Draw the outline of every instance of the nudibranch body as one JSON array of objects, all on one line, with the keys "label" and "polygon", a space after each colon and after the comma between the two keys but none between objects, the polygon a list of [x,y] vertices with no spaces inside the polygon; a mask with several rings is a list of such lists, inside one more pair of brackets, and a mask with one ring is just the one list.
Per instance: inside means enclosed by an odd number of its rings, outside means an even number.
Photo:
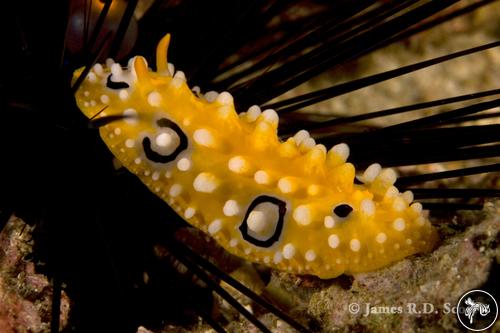
[{"label": "nudibranch body", "polygon": [[[208,233],[229,252],[248,260],[298,274],[311,274],[324,278],[376,269],[415,253],[431,250],[437,241],[437,233],[422,213],[422,205],[413,201],[411,192],[400,193],[394,185],[397,177],[392,169],[383,169],[377,164],[371,165],[360,177],[363,184],[354,184],[355,167],[347,162],[349,147],[342,143],[328,150],[322,145],[317,145],[305,130],[283,142],[277,137],[278,115],[274,110],[262,110],[254,105],[241,114],[236,113],[231,95],[227,92],[202,94],[190,90],[182,73],[166,62],[169,39],[169,34],[159,42],[157,53],[157,72],[150,71],[143,57],[132,57],[126,69],[109,60],[106,65],[95,64],[76,93],[77,104],[88,118],[97,118],[118,115],[118,119],[100,128],[102,138],[117,159],[190,224]],[[81,69],[75,72],[75,79],[82,73]]]}]

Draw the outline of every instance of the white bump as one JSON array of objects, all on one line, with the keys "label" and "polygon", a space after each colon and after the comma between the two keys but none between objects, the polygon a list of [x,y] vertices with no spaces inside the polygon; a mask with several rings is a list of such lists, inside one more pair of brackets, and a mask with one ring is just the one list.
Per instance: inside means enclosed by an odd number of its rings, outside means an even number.
[{"label": "white bump", "polygon": [[159,180],[160,176],[159,172],[158,171],[154,171],[156,172],[153,172],[152,177],[153,180],[155,181]]},{"label": "white bump", "polygon": [[218,186],[217,179],[213,174],[207,172],[203,172],[199,174],[198,174],[194,180],[193,182],[193,186],[196,191],[204,193],[212,193],[217,187]]},{"label": "white bump", "polygon": [[393,228],[398,231],[402,231],[404,230],[406,226],[405,221],[403,218],[398,218],[393,221]]},{"label": "white bump", "polygon": [[191,160],[187,158],[181,158],[177,163],[177,168],[181,171],[187,171],[191,168],[192,164]]},{"label": "white bump", "polygon": [[340,241],[339,237],[335,234],[331,234],[328,238],[328,243],[330,247],[334,249],[338,247],[340,242]]},{"label": "white bump", "polygon": [[174,78],[176,79],[183,80],[181,81],[186,81],[186,79],[185,75],[183,71],[177,71],[176,73],[175,71]]},{"label": "white bump", "polygon": [[269,264],[271,260],[272,259],[268,256],[265,256],[263,261],[265,262],[263,263]]},{"label": "white bump", "polygon": [[[94,107],[95,105],[96,107],[96,101],[95,100],[91,100],[90,102],[90,106]],[[101,116],[104,116],[104,113],[101,113]]]},{"label": "white bump", "polygon": [[172,197],[175,197],[179,195],[182,191],[182,186],[179,184],[174,184],[170,187],[169,191],[169,195]]},{"label": "white bump", "polygon": [[163,132],[163,133],[158,134],[155,139],[155,142],[157,146],[162,147],[166,147],[172,144],[172,136],[168,133]]},{"label": "white bump", "polygon": [[103,75],[103,68],[101,64],[97,63],[93,66],[93,68],[94,72],[98,75]]},{"label": "white bump", "polygon": [[375,214],[375,205],[373,201],[369,199],[365,199],[361,201],[360,206],[360,210],[366,215],[371,216]]},{"label": "white bump", "polygon": [[205,92],[205,96],[204,94],[206,100],[211,103],[215,101],[217,99],[218,95],[219,94],[215,91],[210,91],[206,93]]},{"label": "white bump", "polygon": [[233,216],[237,215],[240,211],[240,209],[238,203],[234,200],[229,200],[224,204],[223,211],[224,215],[227,216]]},{"label": "white bump", "polygon": [[262,185],[269,184],[270,180],[270,177],[268,173],[262,170],[259,170],[254,174],[254,178],[255,182]]},{"label": "white bump", "polygon": [[195,215],[196,211],[196,209],[192,207],[188,207],[185,211],[184,213],[184,217],[187,219],[191,218]]},{"label": "white bump", "polygon": [[307,225],[311,223],[311,213],[309,208],[305,205],[300,205],[295,209],[293,213],[293,217],[298,224],[303,226]]},{"label": "white bump", "polygon": [[300,147],[303,149],[309,150],[315,147],[316,143],[314,139],[309,137],[305,139],[301,142]]},{"label": "white bump", "polygon": [[250,254],[252,250],[250,249],[252,248],[245,248],[244,251],[245,254],[248,255]]},{"label": "white bump", "polygon": [[421,203],[416,202],[416,203],[411,204],[410,208],[416,213],[418,214],[422,214],[421,213],[423,209],[423,207]]},{"label": "white bump", "polygon": [[372,183],[382,170],[381,165],[377,163],[373,163],[375,164],[371,164],[365,171],[362,176],[362,181],[365,183]]},{"label": "white bump", "polygon": [[169,170],[167,170],[164,175],[166,176],[164,177],[168,178],[166,179],[171,178],[172,174],[173,173]]},{"label": "white bump", "polygon": [[383,182],[387,184],[393,185],[396,181],[397,179],[397,175],[395,170],[391,168],[388,168],[381,171],[377,178]]},{"label": "white bump", "polygon": [[232,238],[229,243],[229,246],[232,247],[236,247],[238,243],[238,239]]},{"label": "white bump", "polygon": [[293,138],[297,146],[298,146],[305,140],[311,137],[308,131],[304,130],[299,130],[293,137]]},{"label": "white bump", "polygon": [[127,90],[123,89],[119,91],[119,98],[122,100],[127,100],[129,96],[129,94]]},{"label": "white bump", "polygon": [[408,204],[406,202],[402,197],[396,197],[393,202],[392,206],[395,211],[400,212],[404,211],[407,207]]},{"label": "white bump", "polygon": [[97,77],[93,72],[89,72],[91,73],[88,73],[87,77],[88,81],[93,83],[97,81]]},{"label": "white bump", "polygon": [[211,132],[206,129],[199,129],[194,131],[193,136],[195,142],[202,146],[211,147],[214,145],[214,139],[211,133]]},{"label": "white bump", "polygon": [[285,177],[278,180],[278,187],[282,193],[289,193],[294,192],[295,188],[293,180],[292,181],[289,177]]},{"label": "white bump", "polygon": [[233,99],[232,95],[228,92],[224,91],[219,94],[216,99],[218,103],[225,105],[229,105],[233,104]]},{"label": "white bump", "polygon": [[280,263],[282,261],[283,257],[281,253],[282,252],[277,251],[277,253],[276,251],[273,257],[273,262],[276,264]]},{"label": "white bump", "polygon": [[414,196],[412,191],[408,190],[409,191],[405,191],[402,195],[403,201],[404,199],[406,203],[409,204],[414,201]]},{"label": "white bump", "polygon": [[[111,72],[113,76],[120,76],[123,72],[121,65],[118,63],[114,63],[114,62],[110,65],[111,67]],[[109,68],[109,65],[108,66]]]},{"label": "white bump", "polygon": [[296,251],[294,246],[290,242],[283,247],[283,257],[286,259],[290,259],[294,256]]},{"label": "white bump", "polygon": [[125,142],[125,146],[128,148],[133,148],[135,145],[135,141],[132,139],[127,139]]},{"label": "white bump", "polygon": [[175,72],[175,67],[172,63],[168,63],[167,65],[170,76],[173,76]]},{"label": "white bump", "polygon": [[347,158],[348,160],[350,150],[348,145],[344,143],[341,143],[334,146],[329,150],[334,153],[339,157],[340,157],[343,162],[347,161]]},{"label": "white bump", "polygon": [[184,77],[180,77],[176,74],[179,72],[176,72],[173,79],[171,80],[170,85],[175,88],[178,89],[183,85],[186,81]]},{"label": "white bump", "polygon": [[130,124],[134,124],[137,123],[137,117],[138,115],[136,110],[132,108],[127,108],[129,109],[124,110],[123,114],[124,118],[125,116],[124,121]]},{"label": "white bump", "polygon": [[115,136],[116,135],[120,135],[121,133],[121,129],[119,128],[115,128],[114,131]]},{"label": "white bump", "polygon": [[376,239],[377,242],[381,244],[384,243],[387,239],[387,237],[385,233],[381,232],[377,234],[375,239]]},{"label": "white bump", "polygon": [[315,260],[316,258],[316,254],[314,250],[309,250],[305,253],[305,257],[306,261],[311,262]]},{"label": "white bump", "polygon": [[100,96],[100,101],[105,104],[109,103],[110,101],[110,99],[108,95],[103,94],[103,95]]},{"label": "white bump", "polygon": [[329,229],[334,227],[335,225],[335,221],[333,217],[331,216],[325,216],[324,221],[324,226]]},{"label": "white bump", "polygon": [[91,94],[90,93],[89,91],[84,91],[84,96],[87,97]]},{"label": "white bump", "polygon": [[275,126],[277,126],[279,121],[279,117],[275,110],[269,109],[263,111],[262,114],[263,119],[267,122],[274,125]]},{"label": "white bump", "polygon": [[412,239],[409,238],[405,240],[405,241],[407,245],[411,245],[412,243]]},{"label": "white bump", "polygon": [[359,240],[357,239],[352,239],[350,242],[350,249],[354,252],[358,252],[360,250],[361,244]]},{"label": "white bump", "polygon": [[134,162],[134,163],[138,165],[142,162],[141,157],[140,159],[139,157],[135,159]]},{"label": "white bump", "polygon": [[260,106],[254,105],[250,107],[247,112],[247,121],[249,122],[253,122],[260,116],[261,112]]},{"label": "white bump", "polygon": [[394,186],[390,186],[392,187],[389,187],[384,195],[384,197],[386,200],[390,200],[395,198],[399,193],[399,190]]},{"label": "white bump", "polygon": [[84,103],[84,107],[89,107],[90,106],[89,102],[85,101]]},{"label": "white bump", "polygon": [[154,92],[149,93],[148,97],[147,98],[148,104],[150,104],[152,106],[156,107],[160,105],[162,97],[161,96],[159,92],[154,91]]},{"label": "white bump", "polygon": [[248,229],[258,234],[262,233],[265,229],[267,225],[267,223],[266,218],[264,212],[256,210],[249,212],[249,214],[247,219]]},{"label": "white bump", "polygon": [[222,221],[219,219],[215,219],[214,221],[209,224],[208,229],[209,234],[213,235],[220,231],[222,227]]},{"label": "white bump", "polygon": [[239,174],[244,173],[248,168],[248,164],[244,158],[240,156],[236,156],[231,158],[228,162],[228,168],[233,172]]},{"label": "white bump", "polygon": [[146,177],[150,175],[152,173],[148,170],[147,170],[143,172],[145,173],[144,174]]}]

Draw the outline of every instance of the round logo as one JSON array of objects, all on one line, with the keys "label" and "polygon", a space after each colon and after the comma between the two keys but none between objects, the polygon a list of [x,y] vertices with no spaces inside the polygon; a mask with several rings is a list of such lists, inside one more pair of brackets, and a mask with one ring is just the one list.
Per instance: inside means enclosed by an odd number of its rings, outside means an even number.
[{"label": "round logo", "polygon": [[461,297],[457,305],[457,317],[461,324],[466,328],[472,331],[482,331],[491,327],[495,322],[498,316],[498,304],[492,295],[485,291],[477,289],[466,292],[462,297]]}]

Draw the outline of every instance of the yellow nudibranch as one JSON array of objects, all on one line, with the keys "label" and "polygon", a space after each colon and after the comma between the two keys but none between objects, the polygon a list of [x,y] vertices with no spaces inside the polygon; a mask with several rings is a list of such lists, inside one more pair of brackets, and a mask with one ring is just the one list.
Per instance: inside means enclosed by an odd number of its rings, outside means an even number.
[{"label": "yellow nudibranch", "polygon": [[[346,161],[350,151],[346,144],[337,144],[329,150],[314,141],[304,130],[282,143],[277,136],[278,114],[272,109],[261,111],[258,106],[252,106],[246,112],[236,113],[231,95],[227,92],[192,93],[182,71],[174,72],[174,66],[166,61],[170,36],[166,34],[157,47],[157,72],[150,70],[144,58],[139,56],[130,59],[127,69],[109,59],[105,65],[95,64],[76,93],[77,104],[87,117],[124,116],[100,128],[101,137],[118,160],[189,223],[209,234],[231,254],[278,269],[299,274],[310,274],[325,278],[377,269],[410,255],[431,250],[437,241],[437,233],[422,213],[422,204],[413,202],[412,192],[400,193],[394,185],[397,176],[393,169],[382,169],[379,164],[370,165],[359,178],[363,184],[354,184],[355,167]],[[74,79],[81,75],[83,68],[74,73]]]}]

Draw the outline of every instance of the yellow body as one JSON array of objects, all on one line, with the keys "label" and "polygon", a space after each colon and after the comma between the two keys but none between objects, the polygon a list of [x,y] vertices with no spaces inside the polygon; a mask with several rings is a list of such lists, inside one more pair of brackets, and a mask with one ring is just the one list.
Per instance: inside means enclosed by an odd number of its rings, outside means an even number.
[{"label": "yellow body", "polygon": [[[262,263],[274,268],[300,274],[311,274],[324,278],[376,269],[415,253],[431,250],[437,239],[436,232],[422,213],[421,205],[412,201],[411,193],[400,194],[393,185],[396,178],[393,170],[373,165],[362,175],[363,185],[354,184],[355,168],[347,162],[348,147],[342,143],[327,151],[324,146],[315,144],[305,130],[281,143],[277,136],[278,116],[272,109],[261,112],[257,106],[237,115],[230,94],[210,92],[204,95],[190,91],[182,72],[173,73],[173,66],[166,62],[169,34],[158,45],[157,72],[150,71],[143,57],[131,58],[128,69],[112,63],[94,66],[76,94],[77,103],[87,117],[125,116],[99,129],[102,138],[117,159],[188,222],[211,235],[228,251],[250,261]],[[75,72],[75,78],[81,74],[81,69]]]}]

